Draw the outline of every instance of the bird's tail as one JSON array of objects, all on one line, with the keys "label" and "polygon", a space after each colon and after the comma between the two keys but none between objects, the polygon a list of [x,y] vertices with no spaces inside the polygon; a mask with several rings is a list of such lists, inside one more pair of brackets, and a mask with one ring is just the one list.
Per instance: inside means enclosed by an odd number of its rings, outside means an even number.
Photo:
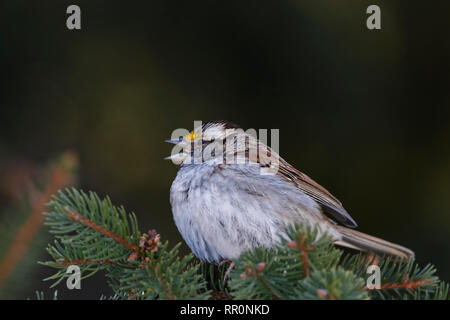
[{"label": "bird's tail", "polygon": [[404,247],[384,240],[355,230],[340,226],[333,226],[342,236],[342,240],[335,241],[335,244],[345,247],[362,251],[367,251],[372,252],[379,255],[385,255],[397,257],[404,260],[407,260],[414,257],[414,252],[409,249]]}]

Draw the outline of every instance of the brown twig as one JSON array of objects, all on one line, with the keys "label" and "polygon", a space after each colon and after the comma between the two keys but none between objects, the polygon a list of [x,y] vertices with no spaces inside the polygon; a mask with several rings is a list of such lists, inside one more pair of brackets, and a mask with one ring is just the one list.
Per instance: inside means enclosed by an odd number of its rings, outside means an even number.
[{"label": "brown twig", "polygon": [[427,280],[412,281],[408,281],[409,279],[408,275],[406,275],[404,281],[401,283],[386,283],[381,285],[379,290],[386,289],[391,289],[404,288],[412,291],[417,288],[423,285],[428,284],[432,282],[432,280],[426,279]]},{"label": "brown twig", "polygon": [[230,296],[229,298],[224,292],[218,291],[213,291],[211,294],[212,299],[215,300],[230,300]]},{"label": "brown twig", "polygon": [[98,264],[116,264],[117,262],[110,260],[98,260],[84,259],[73,260],[62,259],[55,261],[60,265],[66,267],[72,265],[79,265]]},{"label": "brown twig", "polygon": [[166,295],[169,300],[175,300],[174,298],[171,294],[170,290],[164,277],[161,277],[159,270],[157,266],[154,267],[155,275],[161,283],[163,287],[164,291]]},{"label": "brown twig", "polygon": [[76,155],[70,152],[63,154],[61,164],[52,166],[48,169],[49,173],[49,181],[44,191],[39,193],[35,191],[37,195],[31,205],[31,212],[29,216],[17,232],[9,248],[0,262],[0,288],[4,282],[11,274],[15,269],[17,265],[27,251],[32,241],[42,225],[45,218],[42,214],[45,209],[46,204],[53,194],[63,187],[67,185],[73,181],[73,176],[70,172],[76,162]]},{"label": "brown twig", "polygon": [[271,285],[260,275],[262,271],[266,268],[267,264],[266,262],[261,262],[256,265],[256,268],[255,268],[251,266],[246,266],[243,273],[240,274],[240,279],[244,279],[250,276],[255,278],[259,280],[270,292],[274,300],[279,298],[272,289]]},{"label": "brown twig", "polygon": [[68,207],[65,207],[66,213],[69,218],[73,221],[82,223],[103,235],[107,236],[111,238],[115,241],[123,245],[128,249],[137,252],[139,251],[139,247],[130,243],[124,239],[112,232],[107,230],[101,226],[94,223],[90,220],[88,218],[84,218],[79,212],[75,212],[71,211]]},{"label": "brown twig", "polygon": [[310,270],[310,268],[308,256],[308,252],[309,252],[315,249],[315,246],[309,246],[308,248],[308,244],[306,240],[306,237],[303,233],[299,238],[297,242],[287,242],[286,245],[291,248],[295,248],[299,250],[301,253],[301,260],[302,258],[304,272],[306,277],[309,276]]}]

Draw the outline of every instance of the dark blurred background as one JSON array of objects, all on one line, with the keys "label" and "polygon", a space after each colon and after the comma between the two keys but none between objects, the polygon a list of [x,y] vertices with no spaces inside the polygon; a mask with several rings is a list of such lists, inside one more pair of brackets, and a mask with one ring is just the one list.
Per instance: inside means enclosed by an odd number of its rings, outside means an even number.
[{"label": "dark blurred background", "polygon": [[[163,142],[175,128],[192,129],[194,120],[226,119],[248,128],[280,128],[280,153],[289,162],[312,177],[338,197],[358,223],[360,230],[413,248],[420,264],[434,263],[441,278],[450,281],[450,18],[450,2],[446,1],[282,1],[46,1],[6,0],[0,6],[1,107],[0,112],[0,218],[3,224],[0,228],[0,253],[7,251],[11,236],[21,224],[11,223],[11,213],[20,206],[20,197],[11,197],[11,188],[21,189],[23,176],[69,149],[79,156],[78,187],[98,192],[137,214],[142,232],[155,227],[163,237],[174,243],[182,240],[173,222],[169,200],[169,188],[178,168],[163,159],[172,149]],[[49,296],[54,290],[41,280],[53,272],[35,262],[49,259],[44,247],[50,240],[44,227],[27,250],[35,250],[35,255],[24,253],[20,265],[27,263],[32,267],[17,268],[0,289],[0,298],[34,298],[34,290],[42,290]],[[61,298],[97,298],[111,292],[101,274],[82,283],[82,290],[75,292],[59,287]],[[81,7],[82,30],[71,31],[66,28],[66,7],[75,3]],[[377,3],[381,8],[382,30],[366,29],[366,7]]]}]

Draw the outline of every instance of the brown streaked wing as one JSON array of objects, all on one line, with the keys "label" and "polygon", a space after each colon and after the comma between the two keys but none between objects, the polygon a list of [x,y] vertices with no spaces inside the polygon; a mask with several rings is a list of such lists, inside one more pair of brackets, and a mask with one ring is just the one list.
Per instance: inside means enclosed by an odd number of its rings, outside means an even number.
[{"label": "brown streaked wing", "polygon": [[[324,214],[333,220],[347,227],[353,228],[358,226],[354,220],[343,207],[340,201],[336,198],[327,190],[312,179],[292,166],[283,159],[275,152],[265,145],[257,141],[258,150],[257,154],[246,152],[246,156],[250,161],[259,163],[262,166],[270,166],[271,162],[271,155],[278,158],[279,164],[277,174],[286,180],[294,183],[296,187],[316,201],[321,207]],[[254,143],[255,141],[249,140]]]},{"label": "brown streaked wing", "polygon": [[299,189],[312,198],[321,206],[324,213],[329,217],[347,227],[353,228],[358,226],[355,221],[343,207],[340,201],[336,198],[327,190],[305,174],[301,172],[280,158],[280,163],[277,175],[278,174],[285,179],[294,183],[297,187]]}]

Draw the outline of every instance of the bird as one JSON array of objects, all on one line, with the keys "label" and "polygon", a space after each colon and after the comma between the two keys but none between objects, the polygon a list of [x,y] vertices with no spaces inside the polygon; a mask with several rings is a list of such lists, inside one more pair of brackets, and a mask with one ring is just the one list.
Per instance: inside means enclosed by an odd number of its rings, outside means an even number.
[{"label": "bird", "polygon": [[216,120],[203,123],[188,134],[170,139],[165,141],[178,146],[178,151],[167,157],[180,167],[170,189],[170,200],[174,221],[181,235],[196,257],[203,261],[217,264],[237,258],[244,252],[258,247],[273,248],[282,241],[288,227],[295,224],[316,228],[319,236],[326,233],[337,246],[368,252],[378,256],[390,256],[396,259],[407,260],[415,256],[413,251],[400,245],[354,230],[358,225],[343,206],[341,202],[326,189],[281,158],[278,153],[252,134],[231,122],[223,120]]}]

